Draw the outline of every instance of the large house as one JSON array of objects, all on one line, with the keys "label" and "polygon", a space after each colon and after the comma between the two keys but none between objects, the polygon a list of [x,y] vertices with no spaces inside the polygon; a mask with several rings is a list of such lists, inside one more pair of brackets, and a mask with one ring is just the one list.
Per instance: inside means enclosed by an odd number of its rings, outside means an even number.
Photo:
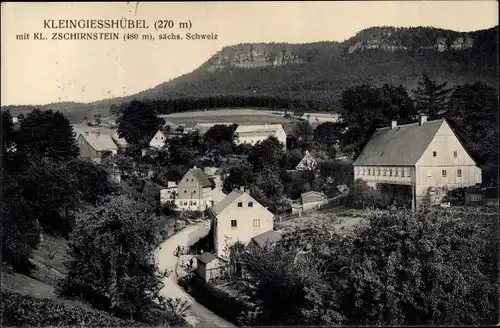
[{"label": "large house", "polygon": [[111,155],[116,155],[118,151],[118,147],[109,135],[102,134],[98,131],[95,133],[90,133],[88,130],[83,132],[78,132],[77,141],[80,151],[80,158],[88,158],[96,162],[100,163],[103,156],[107,153]]},{"label": "large house", "polygon": [[227,248],[239,241],[243,244],[247,244],[256,236],[268,231],[273,230],[274,222],[274,215],[242,189],[235,189],[222,200],[210,209],[213,218],[214,240],[215,256],[223,259],[227,259]]},{"label": "large house", "polygon": [[237,145],[243,144],[247,144],[254,145],[259,142],[266,140],[268,137],[273,136],[277,138],[283,145],[286,150],[286,133],[281,124],[271,124],[269,125],[239,125],[235,131],[237,137],[236,142]]},{"label": "large house", "polygon": [[177,197],[175,201],[178,209],[194,211],[202,211],[212,206],[212,199],[211,188],[212,184],[206,175],[201,169],[194,166],[193,168],[189,169],[178,183],[177,186]]},{"label": "large house", "polygon": [[402,125],[398,125],[396,121],[392,121],[391,126],[377,129],[361,153],[353,163],[355,180],[360,179],[366,181],[369,185],[393,196],[394,197],[410,201],[413,209],[424,202],[439,203],[448,191],[456,188],[476,185],[482,182],[481,171],[459,140],[445,119],[428,121],[426,116],[422,115],[417,123]]}]

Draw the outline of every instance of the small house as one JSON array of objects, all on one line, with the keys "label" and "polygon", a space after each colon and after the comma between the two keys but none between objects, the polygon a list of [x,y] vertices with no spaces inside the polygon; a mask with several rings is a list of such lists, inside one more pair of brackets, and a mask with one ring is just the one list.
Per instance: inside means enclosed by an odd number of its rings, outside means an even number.
[{"label": "small house", "polygon": [[207,282],[210,280],[221,276],[226,269],[227,271],[228,265],[225,261],[218,258],[212,253],[206,252],[196,257],[196,272],[203,280]]},{"label": "small house", "polygon": [[80,158],[87,158],[99,163],[101,162],[102,157],[107,154],[112,155],[116,155],[118,151],[118,147],[109,135],[102,134],[98,131],[95,133],[90,133],[88,130],[78,135],[77,139],[77,143],[80,150]]}]

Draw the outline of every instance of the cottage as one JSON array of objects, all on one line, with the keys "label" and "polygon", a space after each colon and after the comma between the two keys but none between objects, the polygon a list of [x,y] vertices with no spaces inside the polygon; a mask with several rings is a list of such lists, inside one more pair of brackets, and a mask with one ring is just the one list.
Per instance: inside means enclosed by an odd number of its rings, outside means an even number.
[{"label": "cottage", "polygon": [[283,145],[283,146],[286,151],[286,133],[281,124],[273,124],[269,125],[239,125],[235,131],[237,137],[236,142],[237,145],[243,144],[247,144],[254,145],[259,142],[261,142],[272,136],[276,137]]},{"label": "cottage", "polygon": [[162,131],[158,130],[155,134],[150,140],[149,143],[149,147],[151,148],[160,149],[164,147],[167,139],[165,135]]},{"label": "cottage", "polygon": [[304,156],[302,159],[296,167],[296,170],[302,171],[305,170],[313,170],[317,167],[317,163],[315,159],[310,153],[307,149]]},{"label": "cottage", "polygon": [[324,193],[315,191],[310,191],[301,194],[301,201],[303,208],[304,211],[315,210],[326,204],[328,202],[328,198]]},{"label": "cottage", "polygon": [[214,236],[215,256],[222,258],[227,258],[228,254],[226,252],[227,248],[239,241],[243,244],[248,244],[252,238],[268,231],[273,230],[274,222],[274,215],[252,197],[243,189],[235,189],[216,205],[210,209],[211,215],[213,216]]},{"label": "cottage", "polygon": [[116,155],[118,151],[118,147],[117,146],[109,135],[103,135],[99,132],[93,133],[88,132],[90,131],[86,131],[78,135],[77,139],[77,143],[79,147],[80,151],[80,158],[88,158],[96,162],[100,163],[102,158],[105,154]]},{"label": "cottage", "polygon": [[177,197],[175,201],[178,209],[196,211],[202,211],[212,206],[211,188],[212,184],[206,175],[201,169],[194,166],[193,168],[188,170],[179,182],[177,186]]},{"label": "cottage", "polygon": [[417,123],[398,125],[396,121],[392,122],[390,127],[377,129],[361,153],[353,163],[355,180],[360,179],[366,181],[370,187],[377,188],[385,193],[389,193],[392,197],[410,201],[413,208],[424,202],[439,203],[448,190],[480,184],[482,180],[481,171],[459,140],[445,119],[428,121],[426,116],[422,115]]},{"label": "cottage", "polygon": [[226,262],[218,258],[212,253],[206,252],[196,257],[196,266],[197,264],[196,272],[204,281],[208,281],[215,278],[219,277],[228,267]]}]

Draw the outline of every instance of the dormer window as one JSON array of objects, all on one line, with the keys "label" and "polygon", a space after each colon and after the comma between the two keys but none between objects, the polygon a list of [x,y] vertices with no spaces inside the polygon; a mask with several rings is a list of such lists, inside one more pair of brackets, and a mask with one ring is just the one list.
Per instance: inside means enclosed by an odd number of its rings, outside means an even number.
[{"label": "dormer window", "polygon": [[243,203],[242,202],[238,202],[237,206],[240,207],[244,206],[243,205]]}]

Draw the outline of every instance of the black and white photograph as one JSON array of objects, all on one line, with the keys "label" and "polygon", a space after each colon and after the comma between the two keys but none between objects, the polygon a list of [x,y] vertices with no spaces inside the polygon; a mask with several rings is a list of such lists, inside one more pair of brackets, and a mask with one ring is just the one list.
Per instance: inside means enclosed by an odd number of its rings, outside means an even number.
[{"label": "black and white photograph", "polygon": [[500,228],[498,182],[499,160],[499,2],[492,0],[450,1],[202,1],[156,2],[1,2],[1,294],[0,327],[269,327],[498,326],[500,322]]}]

